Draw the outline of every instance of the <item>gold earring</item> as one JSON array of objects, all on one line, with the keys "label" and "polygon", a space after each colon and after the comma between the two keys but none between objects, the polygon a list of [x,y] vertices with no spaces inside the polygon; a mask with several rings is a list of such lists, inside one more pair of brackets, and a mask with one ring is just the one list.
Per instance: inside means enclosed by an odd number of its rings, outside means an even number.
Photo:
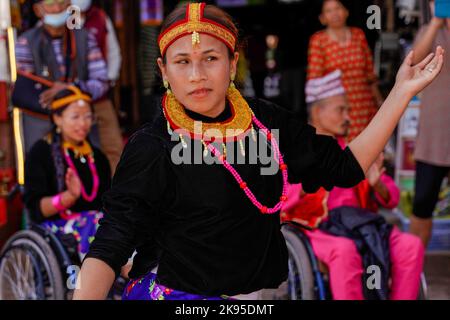
[{"label": "gold earring", "polygon": [[172,93],[170,89],[169,84],[167,80],[163,80],[163,84],[166,90],[167,94],[168,94]]},{"label": "gold earring", "polygon": [[235,81],[235,74],[233,73],[231,74],[230,75],[230,79],[231,79],[229,87],[231,88],[235,88],[234,79]]},{"label": "gold earring", "polygon": [[59,134],[61,134],[61,128],[58,126],[56,129],[56,133]]}]

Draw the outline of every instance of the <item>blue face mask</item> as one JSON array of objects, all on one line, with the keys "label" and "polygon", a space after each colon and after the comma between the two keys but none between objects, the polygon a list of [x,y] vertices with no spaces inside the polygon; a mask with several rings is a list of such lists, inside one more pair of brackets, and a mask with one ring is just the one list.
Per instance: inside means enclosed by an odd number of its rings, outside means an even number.
[{"label": "blue face mask", "polygon": [[65,10],[63,12],[56,14],[45,14],[43,20],[44,24],[54,27],[60,27],[64,25],[70,16],[70,13]]}]

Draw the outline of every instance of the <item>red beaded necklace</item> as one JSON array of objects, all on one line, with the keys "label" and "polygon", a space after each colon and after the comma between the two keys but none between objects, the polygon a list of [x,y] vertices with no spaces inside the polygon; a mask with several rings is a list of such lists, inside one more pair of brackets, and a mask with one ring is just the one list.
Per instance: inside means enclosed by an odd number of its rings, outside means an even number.
[{"label": "red beaded necklace", "polygon": [[[282,193],[278,203],[274,207],[270,208],[260,203],[240,175],[232,166],[214,145],[209,141],[204,143],[213,156],[217,157],[222,165],[229,171],[251,202],[264,214],[273,214],[279,212],[287,199],[288,173],[287,166],[279,149],[278,143],[271,133],[256,117],[251,110],[244,98],[239,94],[238,90],[234,89],[231,94],[226,94],[232,108],[246,108],[247,111],[251,113],[251,121],[265,134],[267,141],[270,141],[274,151],[275,160],[277,161],[282,174],[283,184]],[[171,119],[169,115],[179,114],[182,109],[178,104],[176,107],[177,112],[168,112],[175,102],[174,96],[170,98],[171,103],[167,103],[168,99],[167,98],[163,99],[164,114],[168,122],[168,128],[170,128],[170,124],[176,123],[178,119]],[[187,115],[186,113],[182,114],[182,119],[186,119]],[[220,125],[218,122],[213,125]],[[236,115],[236,112],[231,112],[235,115]],[[248,128],[245,129],[248,133]],[[169,134],[172,132],[170,129]]]},{"label": "red beaded necklace", "polygon": [[[81,194],[84,200],[88,202],[92,202],[97,196],[100,184],[100,180],[95,163],[95,160],[93,156],[93,152],[88,142],[84,140],[83,145],[84,148],[76,147],[69,143],[65,142],[63,147],[64,153],[64,157],[68,166],[71,168],[80,180],[81,184]],[[74,151],[75,155],[80,155],[80,158],[83,159],[87,157],[88,164],[92,175],[93,183],[91,194],[87,193],[79,175],[73,162],[68,151],[69,149]]]}]

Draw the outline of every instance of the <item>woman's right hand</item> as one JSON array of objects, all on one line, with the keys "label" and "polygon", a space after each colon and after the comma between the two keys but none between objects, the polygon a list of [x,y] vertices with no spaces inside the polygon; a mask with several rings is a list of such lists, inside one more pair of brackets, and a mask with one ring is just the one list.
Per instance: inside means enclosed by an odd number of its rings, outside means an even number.
[{"label": "woman's right hand", "polygon": [[80,197],[81,193],[81,182],[79,178],[75,172],[70,168],[68,168],[68,169],[65,176],[65,181],[67,188],[67,190],[74,199],[75,201]]}]

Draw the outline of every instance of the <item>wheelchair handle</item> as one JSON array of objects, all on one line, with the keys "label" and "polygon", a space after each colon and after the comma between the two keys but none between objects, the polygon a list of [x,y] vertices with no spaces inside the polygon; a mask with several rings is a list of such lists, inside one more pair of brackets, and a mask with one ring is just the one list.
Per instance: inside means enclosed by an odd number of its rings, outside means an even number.
[{"label": "wheelchair handle", "polygon": [[7,196],[7,200],[10,201],[11,201],[18,192],[23,193],[23,186],[17,183],[16,183],[10,191]]}]

